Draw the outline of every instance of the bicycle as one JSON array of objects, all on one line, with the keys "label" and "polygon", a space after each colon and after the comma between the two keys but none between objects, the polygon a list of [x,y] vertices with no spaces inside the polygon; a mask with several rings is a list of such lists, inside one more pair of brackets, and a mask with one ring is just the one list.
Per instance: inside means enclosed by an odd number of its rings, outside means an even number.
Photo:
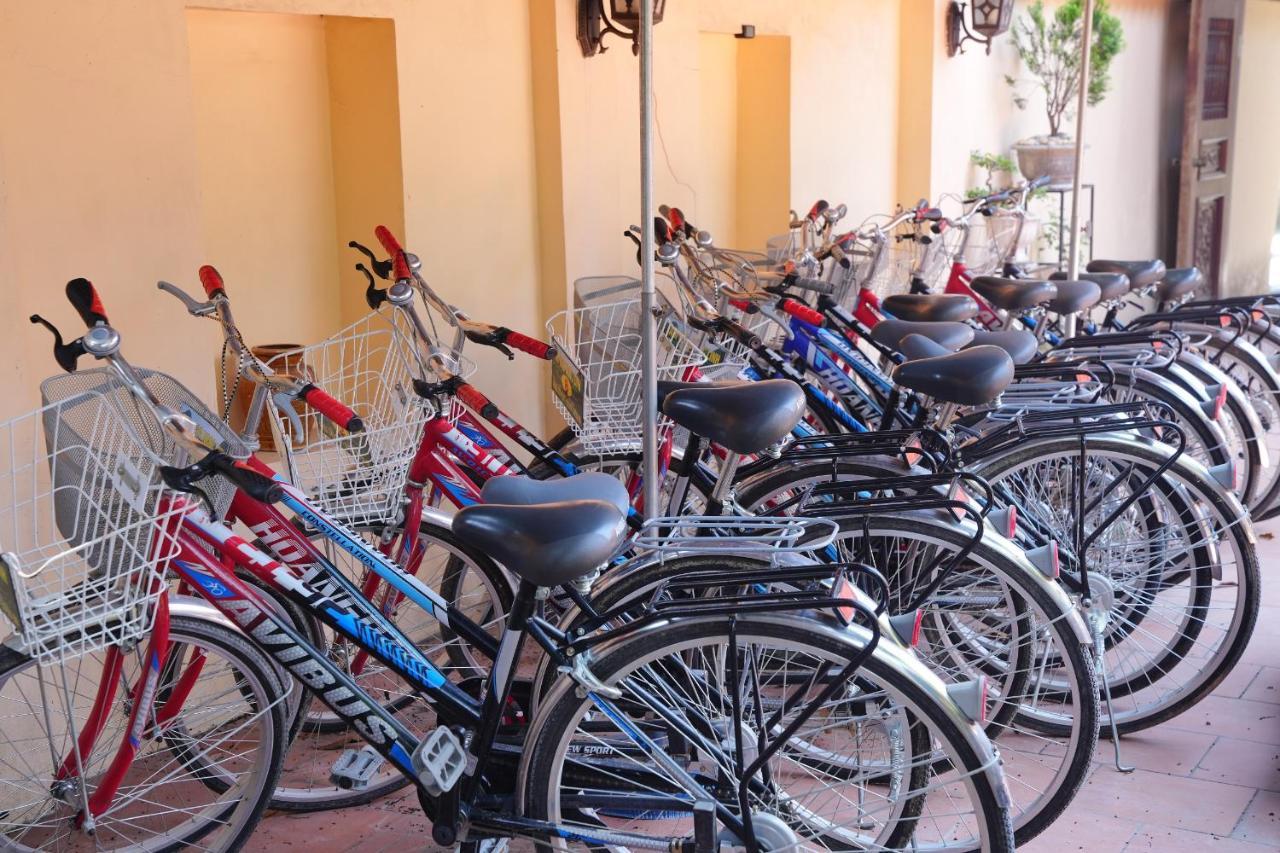
[{"label": "bicycle", "polygon": [[[830,590],[784,601],[764,599],[732,611],[704,605],[665,608],[624,628],[570,640],[540,617],[538,589],[567,583],[606,561],[622,542],[627,528],[617,505],[605,499],[536,505],[476,505],[455,516],[455,533],[510,565],[522,577],[482,699],[473,697],[449,681],[376,611],[354,598],[347,610],[213,520],[205,508],[186,503],[176,537],[182,551],[170,564],[207,601],[244,628],[250,640],[310,687],[341,718],[356,727],[378,752],[415,780],[437,844],[521,835],[558,848],[569,841],[669,849],[712,850],[720,824],[730,840],[754,849],[788,847],[807,840],[855,842],[867,850],[900,847],[916,830],[912,812],[934,791],[968,797],[968,809],[957,820],[978,830],[962,849],[1012,850],[997,758],[975,724],[959,724],[954,704],[909,659],[880,643],[874,617],[858,600],[834,596]],[[91,331],[72,343],[71,366],[82,352],[104,360],[124,390],[198,461],[163,473],[170,485],[186,491],[219,476],[261,503],[278,503],[303,517],[410,596],[429,592],[342,524],[327,517],[296,489],[201,443],[193,421],[163,404],[119,352],[119,337],[86,281],[68,293]],[[387,665],[433,703],[444,721],[419,740],[222,562],[285,586],[291,599]],[[833,815],[785,781],[812,775],[808,751],[792,756],[793,746],[817,742],[835,719],[855,732],[863,722],[887,733],[901,720],[892,753],[881,749],[876,780],[863,780],[859,790],[870,796],[878,780],[881,794]],[[556,659],[565,675],[520,748],[502,743],[498,732],[525,635]],[[771,616],[795,610],[845,612],[850,623]],[[695,690],[696,703],[679,699],[680,684]],[[512,796],[520,797],[525,817],[512,812]],[[956,847],[944,836],[925,846]],[[732,792],[716,786],[716,779],[733,780]],[[928,767],[922,789],[915,768]],[[822,712],[816,729],[801,729]],[[461,738],[449,725],[469,730]],[[601,749],[619,761],[601,760]]]}]

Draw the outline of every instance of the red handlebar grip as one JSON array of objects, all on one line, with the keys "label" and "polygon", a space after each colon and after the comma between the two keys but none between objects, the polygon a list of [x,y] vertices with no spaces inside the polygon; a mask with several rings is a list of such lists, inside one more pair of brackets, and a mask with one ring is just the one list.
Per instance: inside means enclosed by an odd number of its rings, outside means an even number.
[{"label": "red handlebar grip", "polygon": [[504,343],[515,349],[545,360],[552,360],[556,354],[555,348],[541,341],[511,330],[507,335]]},{"label": "red handlebar grip", "polygon": [[754,305],[750,301],[738,299],[730,299],[729,302],[733,307],[745,313],[754,313]]},{"label": "red handlebar grip", "polygon": [[362,430],[363,426],[361,419],[357,417],[352,410],[317,386],[308,384],[303,390],[300,396],[312,408],[323,416],[348,432],[358,432]]},{"label": "red handlebar grip", "polygon": [[824,316],[819,312],[792,299],[783,299],[779,304],[780,308],[789,315],[815,326],[822,326],[824,322]]},{"label": "red handlebar grip", "polygon": [[497,408],[486,396],[473,386],[464,382],[458,384],[455,394],[465,405],[487,418],[496,414]]},{"label": "red handlebar grip", "polygon": [[199,278],[207,295],[211,300],[220,294],[225,295],[225,286],[222,278],[216,269],[210,265],[204,265],[199,268],[198,274]]},{"label": "red handlebar grip", "polygon": [[67,297],[87,327],[91,328],[98,323],[110,324],[99,295],[91,282],[83,278],[78,278],[68,282],[65,291]]},{"label": "red handlebar grip", "polygon": [[391,231],[384,226],[380,225],[375,228],[375,236],[391,257],[394,275],[397,280],[403,280],[412,278],[412,276],[403,248]]}]

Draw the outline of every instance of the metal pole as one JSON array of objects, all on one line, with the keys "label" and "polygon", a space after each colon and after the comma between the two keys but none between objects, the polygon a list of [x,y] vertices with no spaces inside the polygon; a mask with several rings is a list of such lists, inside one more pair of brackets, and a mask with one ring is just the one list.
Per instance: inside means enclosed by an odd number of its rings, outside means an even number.
[{"label": "metal pole", "polygon": [[[1084,129],[1090,73],[1090,59],[1093,23],[1094,0],[1085,0],[1083,11],[1083,29],[1081,49],[1079,87],[1076,122],[1070,234],[1070,253],[1067,266],[1067,277],[1073,281],[1079,273],[1080,206],[1082,156],[1084,145]],[[1072,337],[1076,333],[1074,315],[1066,319],[1064,332],[1067,337]]]},{"label": "metal pole", "polygon": [[640,118],[641,242],[642,277],[641,306],[643,401],[642,448],[643,498],[645,515],[651,517],[662,514],[658,506],[657,411],[656,340],[654,265],[655,248],[652,161],[652,64],[653,0],[640,0],[639,58],[640,72]]}]

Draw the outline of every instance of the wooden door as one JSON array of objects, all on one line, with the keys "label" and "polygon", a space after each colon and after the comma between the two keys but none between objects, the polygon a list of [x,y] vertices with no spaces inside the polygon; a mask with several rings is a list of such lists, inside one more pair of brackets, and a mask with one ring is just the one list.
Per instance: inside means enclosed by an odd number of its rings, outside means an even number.
[{"label": "wooden door", "polygon": [[1191,0],[1183,144],[1181,156],[1177,246],[1178,266],[1196,265],[1204,272],[1214,295],[1221,293],[1224,257],[1224,240],[1228,223],[1228,196],[1232,163],[1232,135],[1234,129],[1244,0]]}]

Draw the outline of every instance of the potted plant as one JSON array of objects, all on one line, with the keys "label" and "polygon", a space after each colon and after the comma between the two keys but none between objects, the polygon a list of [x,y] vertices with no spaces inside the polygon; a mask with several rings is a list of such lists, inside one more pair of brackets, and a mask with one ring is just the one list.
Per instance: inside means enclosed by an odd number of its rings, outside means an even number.
[{"label": "potted plant", "polygon": [[[1046,12],[1043,0],[1035,0],[1012,28],[1013,43],[1025,68],[1044,95],[1049,134],[1021,140],[1014,146],[1020,170],[1029,180],[1047,174],[1053,187],[1069,186],[1074,178],[1073,140],[1063,132],[1064,120],[1071,117],[1078,98],[1080,81],[1080,43],[1083,36],[1083,0],[1067,0],[1050,14]],[[1092,106],[1102,102],[1110,86],[1110,63],[1125,46],[1121,21],[1110,12],[1107,0],[1095,0],[1087,103]],[[1027,107],[1030,98],[1019,91],[1020,80],[1008,75],[1006,81],[1014,91],[1014,102],[1021,110]]]}]

